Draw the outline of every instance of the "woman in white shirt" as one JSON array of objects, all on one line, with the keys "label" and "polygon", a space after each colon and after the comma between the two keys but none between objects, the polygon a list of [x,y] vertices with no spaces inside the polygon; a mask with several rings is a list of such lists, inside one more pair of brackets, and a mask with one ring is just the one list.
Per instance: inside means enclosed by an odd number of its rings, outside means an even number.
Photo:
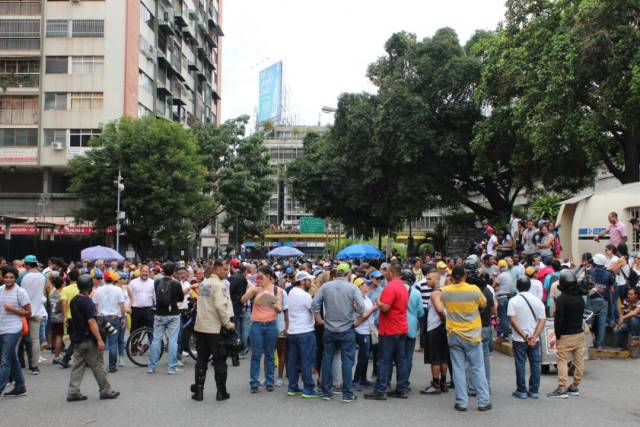
[{"label": "woman in white shirt", "polygon": [[366,295],[368,294],[370,281],[366,281],[361,278],[357,278],[354,283],[359,289],[363,297],[364,305],[364,312],[363,316],[356,319],[354,323],[358,348],[357,362],[353,380],[353,384],[356,389],[372,385],[367,379],[368,358],[371,342],[371,334],[374,324],[374,318],[372,315],[378,308]]}]

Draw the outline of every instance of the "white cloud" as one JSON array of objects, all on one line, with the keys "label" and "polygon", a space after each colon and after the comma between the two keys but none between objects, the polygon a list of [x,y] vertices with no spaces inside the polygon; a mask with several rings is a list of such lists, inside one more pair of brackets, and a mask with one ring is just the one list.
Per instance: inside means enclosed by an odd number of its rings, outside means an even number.
[{"label": "white cloud", "polygon": [[259,70],[279,60],[283,61],[285,82],[289,95],[289,109],[295,116],[297,124],[317,124],[320,109],[323,105],[335,106],[339,93],[373,90],[365,74],[368,65],[382,55],[384,43],[395,31],[415,32],[419,38],[430,36],[441,27],[452,27],[464,42],[478,29],[494,29],[504,15],[504,0],[322,0],[226,0],[223,4],[223,28],[225,36],[222,42],[222,120],[245,114],[254,115],[257,107]]}]

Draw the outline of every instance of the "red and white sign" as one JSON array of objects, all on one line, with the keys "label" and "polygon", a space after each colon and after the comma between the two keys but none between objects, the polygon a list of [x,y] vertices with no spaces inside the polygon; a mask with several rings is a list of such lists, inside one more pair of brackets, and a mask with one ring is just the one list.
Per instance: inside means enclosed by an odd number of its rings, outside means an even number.
[{"label": "red and white sign", "polygon": [[38,157],[37,147],[0,147],[0,162],[15,163],[23,164],[28,163],[37,163]]},{"label": "red and white sign", "polygon": [[[96,233],[96,230],[91,226],[80,226],[68,225],[66,226],[55,226],[53,229],[54,236],[89,236]],[[38,232],[38,228],[34,225],[12,225],[9,232],[13,235],[36,235]],[[51,234],[51,228],[45,228],[44,232],[47,236]],[[109,226],[106,230],[107,233],[114,233],[114,228]],[[5,226],[0,226],[0,234],[5,234]]]}]

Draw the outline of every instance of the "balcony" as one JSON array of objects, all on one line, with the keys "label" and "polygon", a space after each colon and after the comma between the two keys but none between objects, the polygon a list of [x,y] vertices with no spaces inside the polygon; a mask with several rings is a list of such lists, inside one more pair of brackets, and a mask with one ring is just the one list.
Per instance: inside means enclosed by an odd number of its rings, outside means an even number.
[{"label": "balcony", "polygon": [[183,93],[184,91],[181,84],[180,83],[176,81],[172,81],[171,84],[171,92],[173,95],[172,101],[174,105],[186,105],[185,99],[184,101],[185,96]]},{"label": "balcony", "polygon": [[188,9],[185,4],[179,9],[174,11],[174,19],[176,24],[181,27],[184,27],[188,25],[188,17],[189,13]]},{"label": "balcony", "polygon": [[41,1],[2,1],[0,4],[0,15],[3,16],[9,15],[10,16],[29,16],[40,15],[42,9],[41,5]]},{"label": "balcony", "polygon": [[39,110],[0,110],[0,125],[37,125],[39,117]]},{"label": "balcony", "polygon": [[[4,50],[23,51],[31,50],[38,51],[40,48],[40,38],[24,37],[19,37],[12,38],[6,37],[8,38],[0,38],[0,50]],[[34,55],[39,53],[37,52],[33,52]],[[28,53],[27,55],[31,55],[32,53]]]},{"label": "balcony", "polygon": [[174,28],[173,21],[173,12],[164,11],[166,12],[161,13],[160,17],[158,20],[158,28],[161,30],[173,35],[176,35]]},{"label": "balcony", "polygon": [[4,85],[8,88],[35,88],[39,87],[39,74],[28,73],[20,74],[17,73],[13,74],[0,74],[0,86]]}]

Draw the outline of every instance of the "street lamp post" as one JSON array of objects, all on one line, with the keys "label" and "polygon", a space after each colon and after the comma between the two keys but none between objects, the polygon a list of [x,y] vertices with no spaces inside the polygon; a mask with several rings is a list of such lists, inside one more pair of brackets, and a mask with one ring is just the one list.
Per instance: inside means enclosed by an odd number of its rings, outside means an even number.
[{"label": "street lamp post", "polygon": [[117,189],[117,199],[116,222],[116,251],[119,252],[120,238],[120,222],[123,216],[121,210],[120,212],[121,193],[125,188],[123,182],[122,184],[121,167],[118,170],[118,176],[115,182]]}]

